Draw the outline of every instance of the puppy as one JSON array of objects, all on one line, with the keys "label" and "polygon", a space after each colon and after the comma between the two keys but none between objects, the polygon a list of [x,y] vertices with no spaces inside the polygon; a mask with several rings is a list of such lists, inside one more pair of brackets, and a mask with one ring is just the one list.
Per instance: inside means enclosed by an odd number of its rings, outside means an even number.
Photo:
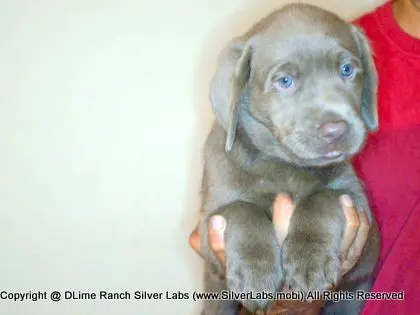
[{"label": "puppy", "polygon": [[[350,163],[350,158],[362,148],[368,132],[378,129],[376,102],[377,76],[368,41],[361,30],[332,13],[308,4],[290,4],[270,14],[239,37],[232,40],[220,55],[217,69],[211,84],[210,98],[216,119],[205,143],[202,191],[201,249],[205,258],[205,291],[212,292],[254,293],[254,298],[246,296],[239,300],[252,312],[266,310],[272,301],[264,298],[254,299],[258,292],[278,292],[284,285],[302,293],[325,290],[335,285],[339,291],[370,290],[373,281],[379,246],[378,231],[362,186]],[[371,225],[370,234],[359,263],[341,279],[339,251],[346,220],[338,199],[343,194],[350,195],[359,211],[366,210]],[[276,242],[272,224],[272,206],[274,198],[280,191],[290,194],[296,204],[286,240],[280,245]],[[215,214],[223,215],[227,221],[225,238],[227,262],[226,271],[221,267],[208,245],[208,219]],[[202,315],[237,315],[238,303],[232,299],[205,300]],[[363,305],[363,300],[355,299],[326,304],[324,314],[354,315],[359,313]]]}]

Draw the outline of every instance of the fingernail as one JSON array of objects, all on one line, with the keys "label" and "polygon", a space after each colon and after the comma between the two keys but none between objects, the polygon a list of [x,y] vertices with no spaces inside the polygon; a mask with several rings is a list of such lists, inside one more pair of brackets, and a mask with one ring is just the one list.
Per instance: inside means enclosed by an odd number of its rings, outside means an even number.
[{"label": "fingernail", "polygon": [[211,220],[211,225],[214,230],[223,231],[224,231],[226,225],[226,221],[225,220],[222,216],[218,215],[215,215]]},{"label": "fingernail", "polygon": [[353,202],[351,198],[349,197],[351,196],[346,195],[342,195],[341,197],[340,195],[340,200],[343,206],[347,207],[351,207],[353,206]]}]

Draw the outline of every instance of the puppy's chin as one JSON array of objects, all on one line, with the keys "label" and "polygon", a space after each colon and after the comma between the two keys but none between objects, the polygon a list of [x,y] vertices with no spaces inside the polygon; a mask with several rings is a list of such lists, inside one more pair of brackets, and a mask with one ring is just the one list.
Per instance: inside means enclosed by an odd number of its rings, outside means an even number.
[{"label": "puppy's chin", "polygon": [[310,145],[293,145],[293,143],[289,143],[283,139],[277,138],[277,144],[270,147],[270,155],[280,160],[302,167],[325,167],[325,166],[337,164],[349,161],[351,158],[359,152],[364,142],[356,143],[345,143],[333,147],[315,146],[310,141],[306,142]]},{"label": "puppy's chin", "polygon": [[282,147],[281,151],[287,153],[290,162],[300,166],[311,167],[321,167],[346,162],[349,160],[360,151],[364,143],[365,139],[364,137],[352,137],[352,139],[348,139],[340,143],[332,144],[326,144],[314,137],[308,137],[300,135],[299,137],[287,137],[283,138],[277,137],[278,145]]},{"label": "puppy's chin", "polygon": [[348,160],[351,156],[351,155],[345,153],[341,153],[335,156],[321,156],[317,158],[303,160],[302,166],[315,167],[323,167],[336,164],[342,163]]},{"label": "puppy's chin", "polygon": [[284,155],[279,158],[286,162],[291,163],[297,166],[304,167],[323,167],[336,164],[342,163],[348,160],[353,156],[347,152],[333,151],[322,154],[317,154],[310,158],[306,156],[300,156],[296,153],[289,149],[284,150],[284,145],[282,152],[287,152],[287,158],[284,158]]}]

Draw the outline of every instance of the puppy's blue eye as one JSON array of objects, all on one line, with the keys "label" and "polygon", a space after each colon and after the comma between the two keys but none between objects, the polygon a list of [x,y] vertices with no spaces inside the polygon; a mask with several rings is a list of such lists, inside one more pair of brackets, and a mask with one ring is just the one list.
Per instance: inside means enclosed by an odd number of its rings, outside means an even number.
[{"label": "puppy's blue eye", "polygon": [[279,78],[278,83],[280,86],[281,87],[286,89],[291,87],[293,84],[293,78],[290,76],[282,76],[284,77],[280,77],[280,80]]},{"label": "puppy's blue eye", "polygon": [[344,78],[346,78],[351,77],[354,71],[353,65],[351,64],[345,64],[341,66],[340,71],[340,75]]}]

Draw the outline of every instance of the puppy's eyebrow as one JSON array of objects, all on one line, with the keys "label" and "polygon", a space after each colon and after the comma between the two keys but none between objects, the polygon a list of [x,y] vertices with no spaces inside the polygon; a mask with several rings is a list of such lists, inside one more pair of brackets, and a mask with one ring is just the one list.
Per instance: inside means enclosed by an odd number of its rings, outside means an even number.
[{"label": "puppy's eyebrow", "polygon": [[355,66],[360,67],[362,66],[362,64],[358,56],[350,52],[350,51],[345,50],[338,54],[338,61],[340,64],[346,62],[350,62],[354,64]]},{"label": "puppy's eyebrow", "polygon": [[342,59],[350,58],[354,56],[354,54],[350,51],[348,49],[341,47],[336,51],[336,52],[339,58]]},{"label": "puppy's eyebrow", "polygon": [[289,74],[295,76],[298,74],[298,70],[297,66],[293,62],[287,61],[277,61],[275,64],[270,67],[268,73],[271,79],[278,79],[278,77],[282,74]]}]

